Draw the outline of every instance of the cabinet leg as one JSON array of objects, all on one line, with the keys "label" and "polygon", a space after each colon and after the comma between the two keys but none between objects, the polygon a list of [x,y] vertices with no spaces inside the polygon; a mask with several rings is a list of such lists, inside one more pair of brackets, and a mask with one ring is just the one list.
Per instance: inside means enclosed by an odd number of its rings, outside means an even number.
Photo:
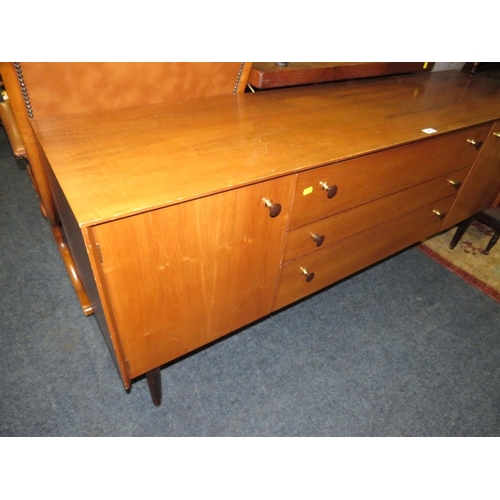
[{"label": "cabinet leg", "polygon": [[162,394],[161,373],[160,368],[156,368],[146,373],[146,376],[151,396],[153,402],[155,406],[160,406],[162,399]]},{"label": "cabinet leg", "polygon": [[459,225],[449,245],[451,249],[455,248],[455,247],[460,240],[474,219],[474,217],[465,220],[461,223]]},{"label": "cabinet leg", "polygon": [[486,249],[483,252],[484,255],[489,255],[490,250],[492,249],[495,244],[496,244],[500,237],[500,230],[496,232],[495,232],[491,239],[487,245]]}]

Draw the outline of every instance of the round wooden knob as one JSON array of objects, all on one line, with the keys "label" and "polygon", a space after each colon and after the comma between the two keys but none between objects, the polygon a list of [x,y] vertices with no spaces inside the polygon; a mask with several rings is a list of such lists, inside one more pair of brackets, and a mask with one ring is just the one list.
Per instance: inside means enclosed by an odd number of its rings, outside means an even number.
[{"label": "round wooden knob", "polygon": [[278,203],[273,203],[272,200],[264,198],[263,200],[265,205],[269,210],[269,216],[273,218],[279,215],[281,211],[282,206]]},{"label": "round wooden knob", "polygon": [[313,272],[308,272],[306,268],[301,267],[300,269],[303,275],[304,273],[306,280],[306,282],[309,282],[313,280],[315,276],[315,273]]},{"label": "round wooden knob", "polygon": [[324,243],[325,237],[326,236],[322,235],[311,233],[311,236],[315,242],[317,247],[319,247]]},{"label": "round wooden knob", "polygon": [[320,182],[321,189],[325,190],[327,193],[327,197],[330,199],[334,197],[337,193],[338,191],[338,187],[339,186],[335,185],[330,186],[327,182]]}]

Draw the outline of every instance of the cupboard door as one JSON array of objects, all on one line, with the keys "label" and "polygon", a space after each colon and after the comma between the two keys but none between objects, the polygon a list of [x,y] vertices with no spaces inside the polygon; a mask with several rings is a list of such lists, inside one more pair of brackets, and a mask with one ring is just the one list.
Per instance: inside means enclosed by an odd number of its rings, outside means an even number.
[{"label": "cupboard door", "polygon": [[452,208],[448,216],[444,221],[441,230],[447,229],[476,214],[490,207],[494,204],[500,190],[500,121],[497,121],[493,126],[486,140],[481,148],[479,155],[462,187]]},{"label": "cupboard door", "polygon": [[[122,344],[132,378],[185,354],[270,313],[280,264],[295,178],[290,176],[187,202],[97,226],[92,230],[102,258],[102,275],[112,315],[112,321]],[[273,201],[274,208],[265,205],[264,199]],[[281,203],[281,212],[275,216],[276,205]]]}]

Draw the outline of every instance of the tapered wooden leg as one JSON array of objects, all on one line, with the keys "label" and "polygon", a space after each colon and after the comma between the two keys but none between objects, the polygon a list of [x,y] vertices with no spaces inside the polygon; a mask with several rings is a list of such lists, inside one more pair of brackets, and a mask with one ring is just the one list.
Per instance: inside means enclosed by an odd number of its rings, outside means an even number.
[{"label": "tapered wooden leg", "polygon": [[146,373],[146,376],[153,403],[156,406],[160,406],[162,399],[162,394],[161,373],[160,368],[156,368]]},{"label": "tapered wooden leg", "polygon": [[465,220],[461,223],[459,225],[449,245],[452,250],[457,244],[466,231],[467,230],[474,219],[474,217]]},{"label": "tapered wooden leg", "polygon": [[495,244],[496,244],[500,237],[500,231],[496,231],[498,232],[495,232],[491,239],[487,245],[487,246],[483,252],[484,255],[489,255],[490,250],[492,249]]}]

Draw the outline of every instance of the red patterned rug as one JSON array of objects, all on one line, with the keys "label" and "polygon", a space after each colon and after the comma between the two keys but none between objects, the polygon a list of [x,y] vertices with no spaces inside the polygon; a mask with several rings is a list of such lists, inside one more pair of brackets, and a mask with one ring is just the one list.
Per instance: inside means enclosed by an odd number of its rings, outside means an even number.
[{"label": "red patterned rug", "polygon": [[432,238],[419,245],[420,250],[495,300],[500,303],[500,241],[495,245],[488,256],[481,253],[493,234],[493,230],[475,220],[455,248],[451,250],[448,245],[457,228],[451,229]]}]

